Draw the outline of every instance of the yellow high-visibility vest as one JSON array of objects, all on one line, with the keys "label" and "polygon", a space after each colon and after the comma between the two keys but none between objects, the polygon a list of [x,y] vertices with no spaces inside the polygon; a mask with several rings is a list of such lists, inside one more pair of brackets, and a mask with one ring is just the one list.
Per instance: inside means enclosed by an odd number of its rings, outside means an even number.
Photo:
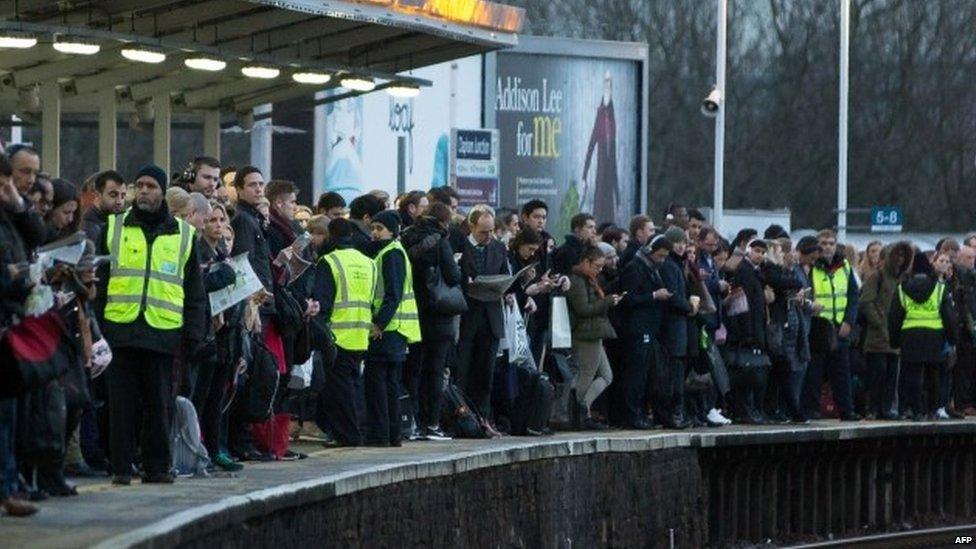
[{"label": "yellow high-visibility vest", "polygon": [[192,252],[193,228],[182,220],[177,219],[179,233],[158,235],[149,248],[142,227],[124,225],[129,212],[109,216],[107,224],[107,245],[112,257],[106,299],[105,318],[111,322],[124,324],[134,322],[141,313],[150,327],[161,330],[173,330],[183,327],[184,289],[183,285],[185,267]]},{"label": "yellow high-visibility vest", "polygon": [[850,275],[852,271],[849,263],[845,260],[842,268],[837,270],[830,274],[820,267],[815,266],[810,272],[815,294],[814,301],[824,307],[817,315],[834,323],[839,324],[845,321],[844,317],[848,303],[848,289]]},{"label": "yellow high-visibility vest", "polygon": [[409,344],[421,341],[421,334],[417,304],[414,295],[414,289],[410,264],[406,251],[398,240],[394,240],[381,250],[375,259],[378,279],[377,288],[373,302],[373,312],[378,311],[384,298],[383,259],[389,253],[394,252],[402,254],[405,264],[406,277],[404,281],[403,296],[393,317],[383,331],[388,332],[397,332],[404,336]]},{"label": "yellow high-visibility vest", "polygon": [[903,286],[899,285],[898,290],[900,302],[905,311],[905,317],[902,324],[902,330],[917,328],[922,329],[941,330],[945,327],[940,313],[940,309],[946,285],[939,281],[927,300],[923,303],[919,303],[910,298],[903,290]]},{"label": "yellow high-visibility vest", "polygon": [[374,262],[357,250],[349,248],[336,250],[322,257],[321,261],[326,262],[329,266],[336,286],[335,298],[331,315],[331,327],[337,346],[348,351],[365,351],[368,347],[370,329],[372,325],[372,304],[376,282],[376,268]]}]

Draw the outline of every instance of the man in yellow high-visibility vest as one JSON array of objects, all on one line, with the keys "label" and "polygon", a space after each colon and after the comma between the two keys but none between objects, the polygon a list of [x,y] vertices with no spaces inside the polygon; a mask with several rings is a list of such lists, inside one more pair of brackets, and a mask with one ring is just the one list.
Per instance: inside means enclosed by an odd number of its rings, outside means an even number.
[{"label": "man in yellow high-visibility vest", "polygon": [[804,415],[811,419],[819,418],[821,388],[825,378],[830,382],[832,395],[842,421],[855,421],[862,418],[854,411],[850,365],[850,337],[857,321],[859,294],[859,286],[852,267],[838,250],[837,235],[832,229],[825,229],[818,234],[818,242],[822,251],[821,257],[813,266],[810,273],[814,315],[811,326],[810,342],[811,360],[806,373],[801,399]]},{"label": "man in yellow high-visibility vest", "polygon": [[[340,218],[331,220],[328,231],[334,250],[320,258],[316,266],[313,296],[320,304],[319,325],[328,324],[336,350],[335,363],[325,365],[324,387],[318,398],[316,421],[320,428],[333,437],[335,446],[357,446],[363,444],[360,422],[362,411],[359,406],[363,393],[360,365],[368,347],[373,315],[372,310],[377,275],[374,261],[354,248],[351,235],[355,229],[350,221]],[[330,333],[313,335],[319,341]]]},{"label": "man in yellow high-visibility vest", "polygon": [[195,247],[194,230],[186,222],[174,218],[163,199],[167,181],[166,173],[158,166],[150,165],[141,169],[135,178],[136,198],[130,211],[109,217],[104,232],[97,245],[99,255],[111,255],[111,262],[100,271],[100,319],[103,333],[113,351],[113,361],[107,373],[109,400],[111,465],[114,484],[127,485],[131,482],[136,435],[142,429],[148,430],[141,446],[143,482],[172,483],[169,418],[173,403],[172,372],[175,355],[189,356],[199,344],[207,321],[207,299]]},{"label": "man in yellow high-visibility vest", "polygon": [[411,271],[406,251],[399,241],[400,217],[396,211],[384,210],[371,218],[371,231],[374,242],[379,250],[375,258],[378,280],[376,292],[373,301],[373,315],[370,344],[365,359],[364,377],[367,423],[366,444],[373,446],[401,446],[400,412],[401,374],[407,354],[407,344],[421,341],[420,324]]}]

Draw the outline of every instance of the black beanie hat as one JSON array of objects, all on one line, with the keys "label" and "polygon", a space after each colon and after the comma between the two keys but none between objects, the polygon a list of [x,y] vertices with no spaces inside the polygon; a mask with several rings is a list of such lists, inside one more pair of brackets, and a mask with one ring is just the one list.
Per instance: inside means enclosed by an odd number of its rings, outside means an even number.
[{"label": "black beanie hat", "polygon": [[140,169],[133,180],[137,180],[143,176],[147,176],[151,177],[157,181],[164,192],[167,188],[168,180],[166,173],[162,168],[154,164],[147,164]]},{"label": "black beanie hat", "polygon": [[401,221],[399,214],[393,210],[383,210],[371,218],[371,223],[379,223],[386,227],[396,238],[399,234]]},{"label": "black beanie hat", "polygon": [[647,248],[651,254],[652,253],[660,249],[664,248],[669,251],[673,249],[673,245],[671,240],[663,234],[659,234],[651,239],[651,241],[647,244]]}]

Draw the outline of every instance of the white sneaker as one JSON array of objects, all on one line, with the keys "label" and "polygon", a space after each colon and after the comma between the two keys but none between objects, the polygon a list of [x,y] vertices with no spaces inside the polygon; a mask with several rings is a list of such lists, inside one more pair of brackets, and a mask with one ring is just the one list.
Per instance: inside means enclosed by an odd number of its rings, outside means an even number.
[{"label": "white sneaker", "polygon": [[719,409],[713,408],[708,412],[707,419],[710,423],[718,425],[729,425],[733,422],[723,415]]},{"label": "white sneaker", "polygon": [[941,407],[943,408],[939,408],[936,412],[935,415],[937,419],[950,419],[950,418],[946,411],[944,407]]}]

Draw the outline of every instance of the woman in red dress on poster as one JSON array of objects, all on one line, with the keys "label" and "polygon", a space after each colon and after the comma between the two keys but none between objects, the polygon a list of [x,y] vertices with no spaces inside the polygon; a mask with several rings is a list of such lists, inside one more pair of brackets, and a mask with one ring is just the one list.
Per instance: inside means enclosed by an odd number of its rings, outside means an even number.
[{"label": "woman in red dress on poster", "polygon": [[601,221],[615,221],[616,208],[619,203],[619,195],[616,153],[616,130],[613,104],[611,95],[612,89],[612,80],[609,70],[604,74],[603,98],[598,108],[585,159],[582,178],[583,190],[581,196],[581,211],[588,195],[589,185],[588,175],[594,149],[597,153],[596,167],[594,180],[593,207],[592,216]]}]

